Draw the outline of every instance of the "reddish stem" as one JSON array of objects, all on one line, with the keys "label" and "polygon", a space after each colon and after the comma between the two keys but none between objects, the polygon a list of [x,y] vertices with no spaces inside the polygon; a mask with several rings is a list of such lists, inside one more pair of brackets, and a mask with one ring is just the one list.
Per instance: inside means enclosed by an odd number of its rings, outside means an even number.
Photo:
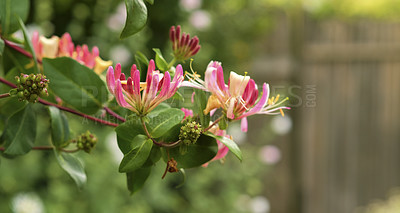
[{"label": "reddish stem", "polygon": [[17,86],[12,83],[2,78],[0,78],[0,82],[1,82],[8,85],[9,86],[13,88],[17,88],[15,87]]},{"label": "reddish stem", "polygon": [[[32,147],[32,150],[52,150],[55,148],[51,146],[38,146],[36,147]],[[0,151],[4,151],[6,149],[4,147],[0,147]]]},{"label": "reddish stem", "polygon": [[[17,44],[13,42],[9,41],[5,39],[4,40],[5,45],[13,49],[30,58],[33,58],[32,54],[28,52]],[[39,59],[37,59],[37,62],[41,64],[42,64],[42,61]]]},{"label": "reddish stem", "polygon": [[6,94],[0,94],[0,98],[10,97],[9,96],[11,95],[8,93],[4,93]]},{"label": "reddish stem", "polygon": [[[80,112],[74,110],[66,107],[60,106],[56,104],[49,102],[40,98],[38,98],[38,101],[41,103],[45,105],[53,106],[58,108],[61,110],[69,112],[73,114],[78,115],[85,118],[110,126],[117,127],[118,125],[118,124],[107,121],[90,116]],[[10,86],[11,87],[15,88],[17,86],[12,83],[0,77],[0,82],[2,82]]]},{"label": "reddish stem", "polygon": [[110,126],[117,127],[118,125],[118,124],[107,121],[90,116],[80,112],[74,110],[63,106],[60,106],[51,102],[49,102],[40,98],[38,98],[38,101],[43,104],[46,105],[53,106],[58,108],[61,110],[66,111],[79,116],[92,120],[96,122],[97,122]]},{"label": "reddish stem", "polygon": [[125,119],[113,111],[109,108],[108,107],[104,107],[105,111],[109,114],[121,121],[124,122],[127,120]]}]

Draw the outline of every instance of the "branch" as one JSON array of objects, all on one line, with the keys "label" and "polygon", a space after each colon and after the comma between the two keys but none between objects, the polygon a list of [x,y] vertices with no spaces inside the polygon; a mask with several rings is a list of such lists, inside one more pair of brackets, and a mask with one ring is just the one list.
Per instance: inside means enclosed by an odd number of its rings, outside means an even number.
[{"label": "branch", "polygon": [[[38,146],[36,147],[32,147],[32,150],[52,150],[55,148],[51,146]],[[0,147],[0,151],[4,151],[6,149],[4,147]]]},{"label": "branch", "polygon": [[0,98],[10,97],[10,94],[8,93],[4,93],[6,94],[0,94]]},{"label": "branch", "polygon": [[104,107],[105,111],[109,114],[121,121],[124,122],[127,120],[125,119],[113,111],[109,108],[108,107]]},{"label": "branch", "polygon": [[205,133],[206,132],[219,122],[224,116],[219,117],[217,120],[216,120],[209,126],[202,131],[202,133]]},{"label": "branch", "polygon": [[[17,44],[13,42],[9,41],[5,39],[3,39],[4,42],[6,46],[7,46],[13,49],[30,58],[33,58],[32,54],[27,51],[21,47]],[[37,59],[37,62],[41,64],[42,64],[42,61],[39,59]]]},{"label": "branch", "polygon": [[110,126],[116,127],[119,125],[115,123],[114,123],[104,120],[96,118],[74,110],[63,106],[60,106],[51,102],[49,102],[40,98],[38,98],[38,101],[43,104],[45,105],[52,106],[59,108],[61,110],[66,111],[79,116],[92,120],[96,122],[97,122]]},{"label": "branch", "polygon": [[[74,110],[63,106],[60,106],[56,104],[49,102],[40,98],[38,98],[38,101],[43,104],[45,105],[52,106],[59,108],[61,110],[66,111],[79,116],[104,124],[110,126],[117,127],[118,125],[118,124],[107,121],[90,116],[80,112]],[[2,82],[10,86],[11,87],[15,88],[17,86],[12,83],[0,77],[0,82]]]}]

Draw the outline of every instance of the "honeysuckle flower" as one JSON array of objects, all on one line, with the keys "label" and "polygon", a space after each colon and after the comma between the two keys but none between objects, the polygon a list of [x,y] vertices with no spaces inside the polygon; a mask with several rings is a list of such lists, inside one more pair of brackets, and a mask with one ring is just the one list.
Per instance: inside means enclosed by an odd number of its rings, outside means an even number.
[{"label": "honeysuckle flower", "polygon": [[154,60],[150,60],[148,67],[146,82],[140,82],[140,73],[136,66],[137,65],[132,65],[131,72],[131,76],[126,79],[125,75],[121,71],[121,65],[117,63],[115,70],[111,65],[108,69],[106,78],[108,89],[116,98],[116,100],[120,106],[124,107],[134,112],[140,116],[145,115],[162,102],[172,97],[180,86],[184,79],[182,65],[177,66],[174,78],[171,81],[171,77],[168,71],[163,74],[156,70]]},{"label": "honeysuckle flower", "polygon": [[188,117],[193,116],[193,111],[189,109],[183,108],[181,108],[181,111],[183,111],[185,115],[184,116],[183,120],[187,118]]},{"label": "honeysuckle flower", "polygon": [[220,62],[211,61],[206,69],[204,82],[195,73],[191,74],[186,74],[190,77],[189,82],[185,83],[185,86],[190,86],[208,91],[212,93],[208,100],[206,109],[203,111],[207,115],[212,109],[222,108],[226,114],[227,118],[234,120],[238,120],[241,119],[241,123],[242,131],[247,132],[247,117],[254,114],[280,114],[284,115],[283,109],[291,109],[288,107],[280,105],[289,99],[287,97],[279,102],[279,95],[269,99],[269,86],[265,82],[263,85],[263,92],[257,103],[258,95],[258,90],[254,80],[247,75],[243,76],[231,71],[228,85],[225,84],[222,67]]},{"label": "honeysuckle flower", "polygon": [[187,60],[188,59],[196,54],[200,49],[199,40],[197,36],[190,38],[190,35],[183,32],[181,36],[181,27],[178,25],[177,27],[173,26],[170,29],[170,39],[172,43],[172,47],[174,56],[176,60],[181,61]]},{"label": "honeysuckle flower", "polygon": [[96,46],[90,51],[87,45],[75,46],[73,42],[69,33],[66,33],[60,38],[56,36],[53,36],[49,39],[43,36],[39,36],[39,32],[34,32],[32,38],[32,42],[33,48],[36,54],[38,59],[46,58],[65,57],[70,57],[76,60],[80,63],[94,70],[97,74],[101,74],[106,68],[113,64],[111,61],[104,61],[100,58],[99,54],[99,50]]},{"label": "honeysuckle flower", "polygon": [[[223,159],[228,153],[229,152],[229,148],[223,144],[223,143],[218,140],[216,140],[216,141],[218,145],[218,151],[215,157],[208,162],[202,165],[203,167],[207,167],[210,162],[211,164],[211,162]],[[231,138],[231,136],[227,135],[225,130],[220,130],[217,126],[213,126],[209,131],[214,134],[219,136],[228,137],[226,138]]]}]

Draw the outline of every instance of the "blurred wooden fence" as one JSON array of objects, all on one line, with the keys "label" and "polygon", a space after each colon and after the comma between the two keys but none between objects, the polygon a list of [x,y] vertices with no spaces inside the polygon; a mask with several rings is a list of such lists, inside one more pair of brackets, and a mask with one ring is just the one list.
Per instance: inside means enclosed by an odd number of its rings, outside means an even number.
[{"label": "blurred wooden fence", "polygon": [[281,146],[286,157],[282,163],[287,169],[282,174],[290,175],[290,181],[285,182],[292,197],[282,201],[277,208],[272,201],[272,212],[299,213],[349,213],[356,212],[356,208],[378,199],[385,198],[391,188],[400,186],[400,22],[385,22],[366,20],[341,21],[337,20],[316,20],[300,14],[295,14],[291,17],[285,16],[278,20],[277,26],[269,42],[279,39],[277,43],[286,41],[289,45],[274,46],[270,49],[284,54],[291,63],[289,76],[297,86],[301,87],[301,104],[292,110],[294,129],[292,140]]},{"label": "blurred wooden fence", "polygon": [[302,213],[348,213],[355,212],[356,207],[380,198],[385,198],[391,188],[400,186],[400,23],[394,23],[370,21],[357,21],[349,23],[332,20],[316,21],[309,18],[305,18],[302,26],[303,42],[300,47],[299,56],[301,67],[297,76],[300,85],[315,85],[316,99],[315,106],[307,107],[308,98],[312,98],[307,89],[303,90],[303,105],[297,110],[295,119],[299,119],[299,128],[296,134],[298,150],[301,150],[298,161],[301,195]]}]

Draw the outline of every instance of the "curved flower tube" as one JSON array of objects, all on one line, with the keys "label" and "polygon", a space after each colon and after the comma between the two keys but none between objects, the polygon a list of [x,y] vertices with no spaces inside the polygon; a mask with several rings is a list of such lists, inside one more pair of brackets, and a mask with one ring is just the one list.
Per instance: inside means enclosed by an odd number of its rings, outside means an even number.
[{"label": "curved flower tube", "polygon": [[66,33],[60,38],[56,36],[53,36],[49,39],[43,36],[39,36],[39,32],[34,32],[32,38],[32,42],[33,48],[36,54],[38,59],[46,58],[65,57],[70,57],[76,60],[80,63],[94,70],[97,74],[101,74],[108,66],[112,65],[112,61],[105,61],[101,59],[99,55],[99,51],[98,47],[94,46],[90,52],[89,47],[85,44],[81,46],[77,45],[76,48],[72,40],[70,34]]},{"label": "curved flower tube", "polygon": [[[211,164],[211,162],[223,159],[228,153],[229,152],[229,148],[223,144],[223,143],[218,140],[216,140],[218,146],[218,150],[216,156],[208,162],[202,165],[203,167],[207,167],[210,162]],[[216,135],[225,137],[230,138],[232,137],[228,135],[227,135],[225,130],[221,130],[217,127],[214,127],[210,129],[210,133],[211,132]]]},{"label": "curved flower tube", "polygon": [[150,60],[147,73],[146,82],[140,82],[140,73],[135,64],[131,67],[131,76],[126,79],[125,75],[121,71],[121,65],[117,63],[115,70],[111,65],[108,69],[106,78],[108,89],[116,98],[119,105],[136,113],[137,115],[142,116],[147,114],[162,102],[172,97],[180,86],[184,79],[182,65],[177,65],[175,75],[172,81],[169,72],[161,73],[157,70],[155,70],[155,65],[154,60]]},{"label": "curved flower tube", "polygon": [[283,114],[283,109],[290,109],[290,107],[283,106],[279,106],[289,99],[287,98],[279,102],[279,95],[275,98],[273,97],[269,100],[269,86],[265,82],[263,85],[263,92],[260,99],[257,101],[259,94],[255,81],[245,74],[245,76],[239,75],[234,72],[230,72],[230,77],[228,85],[225,84],[222,67],[220,62],[211,61],[209,64],[205,73],[205,78],[203,82],[196,74],[187,74],[190,77],[189,82],[185,83],[185,86],[190,86],[208,91],[212,93],[209,99],[204,113],[207,114],[214,109],[221,108],[225,111],[227,118],[234,120],[242,119],[241,125],[242,127],[242,131],[247,132],[247,118],[245,117],[255,114]]}]

